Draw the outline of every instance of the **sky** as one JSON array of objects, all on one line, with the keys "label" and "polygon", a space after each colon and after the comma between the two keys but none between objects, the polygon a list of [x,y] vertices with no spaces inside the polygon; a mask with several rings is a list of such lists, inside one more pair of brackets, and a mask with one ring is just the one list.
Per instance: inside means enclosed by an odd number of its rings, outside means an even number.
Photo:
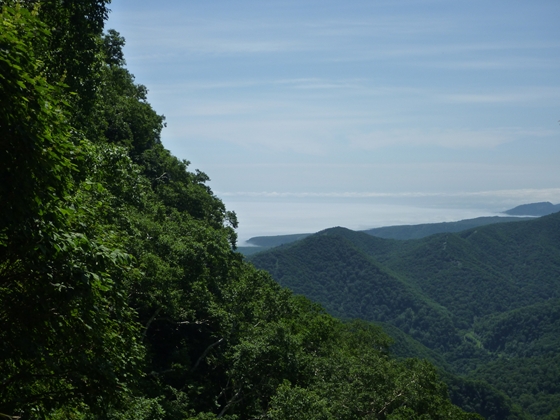
[{"label": "sky", "polygon": [[128,68],[149,91],[148,100],[157,112],[166,116],[167,125],[162,134],[163,146],[209,176],[211,189],[238,215],[240,240],[261,235],[313,232],[337,225],[359,230],[386,225],[449,221],[494,214],[520,204],[541,201],[560,202],[560,2],[556,0],[367,0],[230,1],[220,0],[113,0],[107,28],[117,29],[126,40],[124,51]]}]

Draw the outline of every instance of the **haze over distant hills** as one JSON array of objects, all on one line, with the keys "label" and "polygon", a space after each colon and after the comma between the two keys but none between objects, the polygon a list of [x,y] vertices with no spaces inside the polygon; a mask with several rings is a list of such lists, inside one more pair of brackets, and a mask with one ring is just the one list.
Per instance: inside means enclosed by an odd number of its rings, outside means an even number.
[{"label": "haze over distant hills", "polygon": [[504,213],[509,215],[518,216],[542,216],[554,213],[560,211],[560,204],[553,205],[552,203],[548,202],[540,202],[538,203],[534,203],[521,205],[509,210],[505,211]]},{"label": "haze over distant hills", "polygon": [[[410,225],[403,225],[387,226],[369,229],[362,231],[368,234],[382,238],[407,240],[405,239],[418,239],[439,233],[450,232],[458,232],[472,228],[496,223],[515,222],[529,219],[533,217],[541,216],[550,214],[560,211],[560,204],[554,205],[548,201],[521,205],[503,212],[510,216],[501,216],[481,217],[453,222],[430,223]],[[245,242],[250,246],[243,246],[239,247],[239,251],[246,255],[251,255],[266,249],[290,243],[304,238],[311,235],[311,233],[270,236],[260,236],[251,238]]]},{"label": "haze over distant hills", "polygon": [[512,222],[516,222],[529,219],[526,217],[515,217],[494,216],[490,217],[482,217],[471,219],[462,220],[455,222],[449,222],[433,223],[413,225],[403,225],[375,228],[362,231],[373,236],[389,239],[399,239],[403,240],[410,239],[420,239],[434,234],[448,232],[457,232],[481,226],[498,223]]},{"label": "haze over distant hills", "polygon": [[414,240],[385,239],[342,228],[331,228],[298,241],[255,254],[249,258],[257,268],[265,269],[281,284],[322,304],[330,313],[343,318],[358,318],[383,323],[396,341],[397,352],[403,356],[425,356],[446,372],[455,403],[478,412],[488,419],[557,419],[560,397],[560,213],[529,220],[480,226],[457,233],[446,232]]}]

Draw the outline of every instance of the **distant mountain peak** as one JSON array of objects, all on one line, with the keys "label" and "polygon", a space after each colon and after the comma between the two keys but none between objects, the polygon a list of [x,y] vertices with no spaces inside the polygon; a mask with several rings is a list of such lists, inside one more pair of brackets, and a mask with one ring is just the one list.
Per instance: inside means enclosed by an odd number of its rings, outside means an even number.
[{"label": "distant mountain peak", "polygon": [[533,203],[521,205],[508,210],[504,211],[505,214],[517,216],[542,216],[554,213],[560,211],[560,204],[555,205],[550,202],[536,202],[538,203]]}]

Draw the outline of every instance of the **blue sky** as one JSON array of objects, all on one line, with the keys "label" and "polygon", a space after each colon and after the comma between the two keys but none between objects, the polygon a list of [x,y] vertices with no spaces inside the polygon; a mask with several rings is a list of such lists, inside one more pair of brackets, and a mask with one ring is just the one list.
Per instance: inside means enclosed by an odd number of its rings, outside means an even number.
[{"label": "blue sky", "polygon": [[125,56],[130,70],[149,90],[149,101],[168,121],[162,137],[165,147],[211,177],[210,186],[241,219],[240,236],[311,231],[339,224],[358,229],[388,224],[449,220],[491,213],[532,201],[560,202],[560,24],[560,2],[553,0],[514,1],[443,0],[341,1],[263,1],[113,0],[108,28],[114,28],[126,38]]}]

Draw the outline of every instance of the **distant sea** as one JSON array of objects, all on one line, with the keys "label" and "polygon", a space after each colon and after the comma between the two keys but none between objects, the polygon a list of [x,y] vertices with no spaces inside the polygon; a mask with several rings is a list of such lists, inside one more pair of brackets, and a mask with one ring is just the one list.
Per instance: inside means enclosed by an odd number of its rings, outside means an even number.
[{"label": "distant sea", "polygon": [[[235,211],[239,220],[238,237],[238,245],[243,246],[245,241],[255,236],[269,236],[302,233],[312,233],[335,226],[340,226],[355,230],[362,230],[385,226],[448,222],[485,216],[503,215],[502,212],[518,205],[537,201],[532,197],[527,200],[518,201],[502,197],[421,197],[377,198],[281,197],[248,197],[227,196],[221,197],[227,209]],[[555,202],[554,197],[549,200],[540,200]]]}]

